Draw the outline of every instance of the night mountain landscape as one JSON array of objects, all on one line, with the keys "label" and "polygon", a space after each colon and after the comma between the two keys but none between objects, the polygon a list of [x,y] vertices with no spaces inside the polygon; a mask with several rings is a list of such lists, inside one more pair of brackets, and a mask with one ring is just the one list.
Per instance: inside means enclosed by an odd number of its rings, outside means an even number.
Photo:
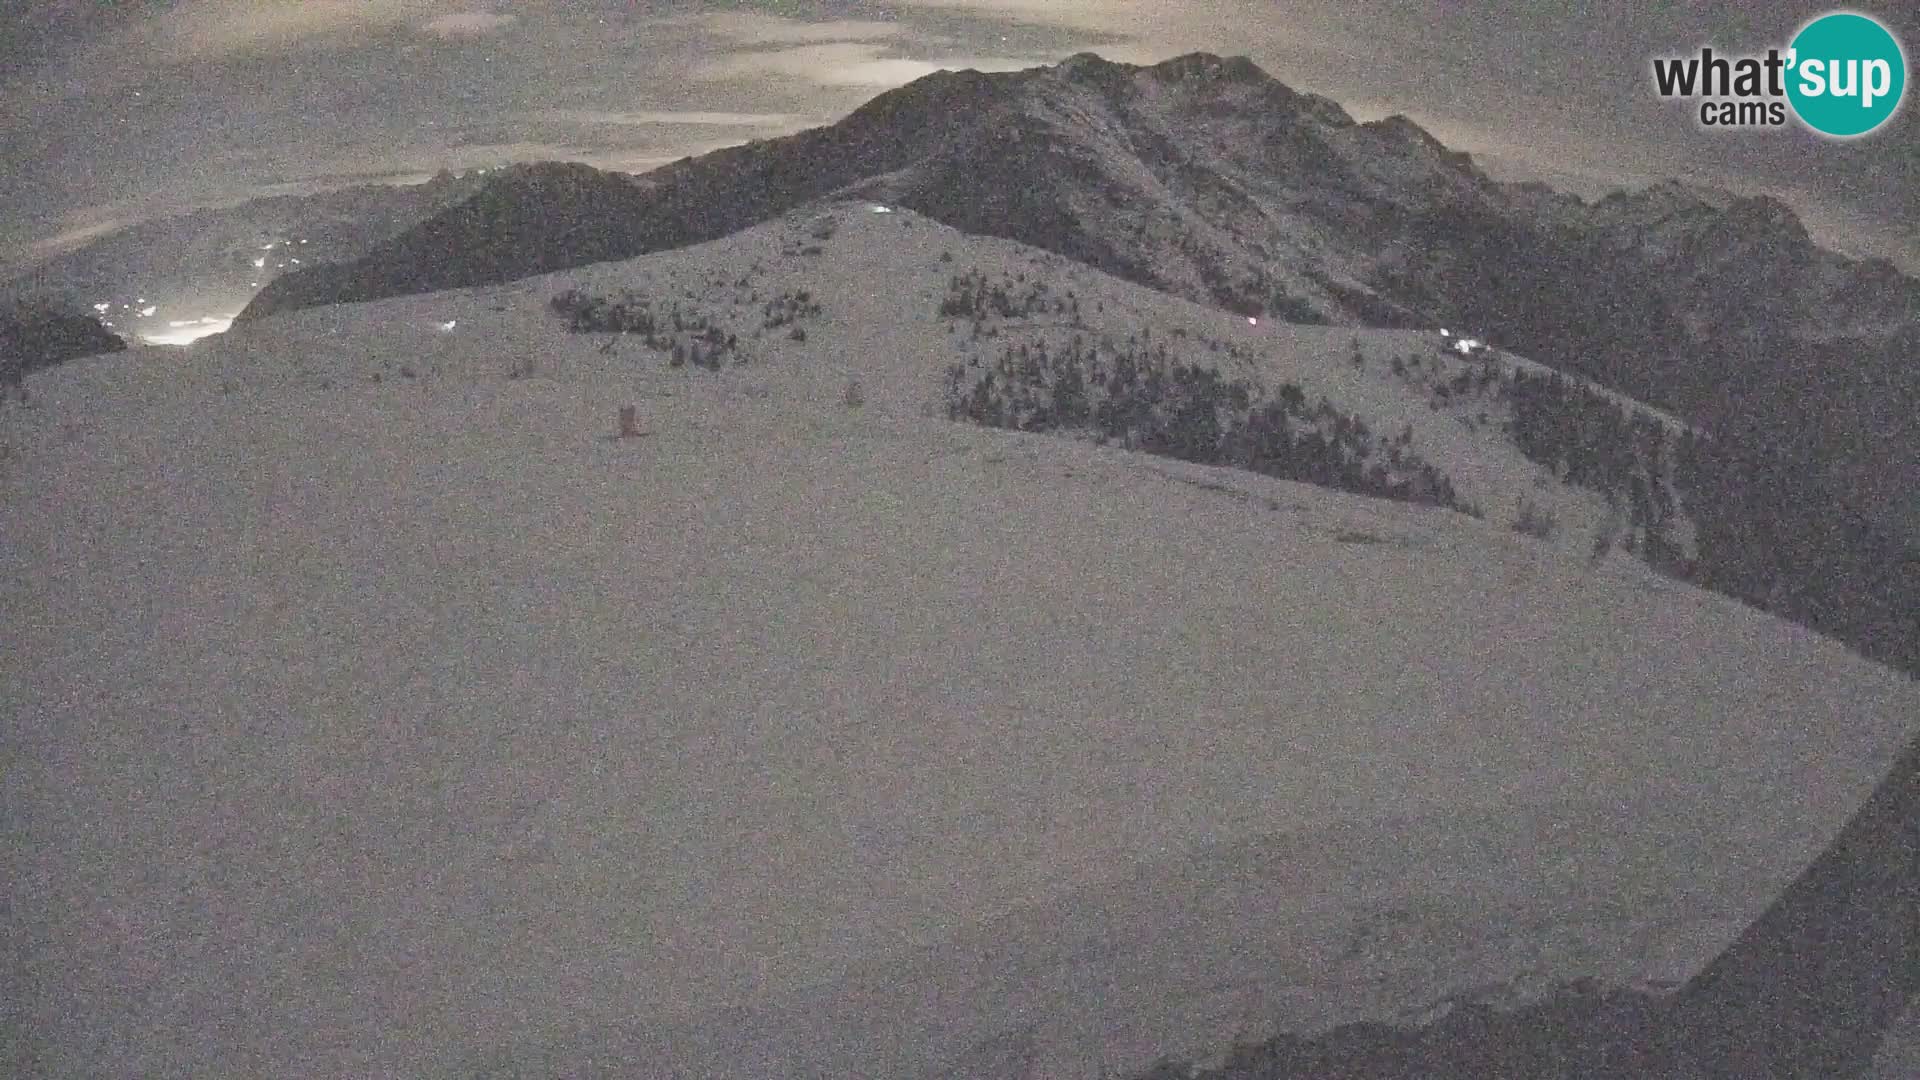
[{"label": "night mountain landscape", "polygon": [[1401,116],[1359,125],[1334,102],[1292,91],[1246,60],[1195,54],[1136,69],[1081,53],[1053,67],[1005,74],[940,73],[882,95],[833,126],[684,161],[635,180],[578,166],[547,165],[499,175],[482,192],[346,265],[305,268],[277,279],[241,313],[242,320],[285,309],[508,281],[529,274],[709,241],[821,197],[876,198],[968,232],[1018,240],[1172,295],[1257,316],[1380,327],[1472,326],[1532,359],[1590,377],[1722,432],[1798,433],[1782,453],[1911,532],[1909,492],[1920,472],[1920,380],[1912,364],[1920,285],[1882,260],[1851,260],[1816,248],[1789,208],[1765,197],[1746,199],[1669,184],[1588,204],[1494,181]]},{"label": "night mountain landscape", "polygon": [[[0,324],[0,545],[11,631],[0,653],[12,993],[0,1014],[0,1070],[15,1076],[876,1077],[936,1078],[1907,1077],[1920,1073],[1920,341],[1920,283],[1886,257],[1839,253],[1784,199],[1684,178],[1586,195],[1495,171],[1399,112],[1366,120],[1242,57],[1190,51],[1139,64],[1056,48],[1046,64],[943,67],[874,94],[836,119],[628,171],[578,160],[517,160],[402,187],[203,209],[66,252],[13,292],[145,299],[140,282],[259,270],[226,329],[155,344],[99,310],[15,307]],[[442,37],[468,50],[509,23],[456,21]],[[321,257],[255,266],[304,234]]]}]

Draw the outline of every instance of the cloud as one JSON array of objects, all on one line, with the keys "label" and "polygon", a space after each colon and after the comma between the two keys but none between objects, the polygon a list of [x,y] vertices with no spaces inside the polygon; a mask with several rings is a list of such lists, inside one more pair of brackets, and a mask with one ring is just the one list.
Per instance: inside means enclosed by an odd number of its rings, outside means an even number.
[{"label": "cloud", "polygon": [[[1251,42],[1287,41],[1300,33],[1304,21],[1292,10],[1300,3],[1277,5],[1268,0],[1216,0],[1210,3],[1170,3],[1165,0],[893,0],[896,5],[923,17],[945,22],[958,18],[977,25],[997,26],[1002,33],[1032,36],[1043,27],[1056,41],[1063,35],[1080,43],[1060,55],[1090,46],[1109,60],[1141,64],[1192,51],[1244,53]],[[1334,25],[1352,20],[1349,12],[1327,22]]]},{"label": "cloud", "polygon": [[789,113],[758,113],[703,111],[607,111],[550,109],[523,114],[530,120],[586,125],[629,126],[680,125],[726,127],[754,127],[789,128],[797,124],[809,122],[809,118]]},{"label": "cloud", "polygon": [[132,201],[85,207],[65,212],[52,227],[59,231],[27,241],[0,245],[0,282],[13,278],[54,257],[82,248],[94,240],[145,220],[149,217]]},{"label": "cloud", "polygon": [[1085,31],[1124,32],[1162,21],[1190,21],[1195,14],[1184,10],[1192,5],[1169,4],[1161,0],[896,0],[902,7],[953,11],[970,15],[1013,20]]},{"label": "cloud", "polygon": [[112,212],[105,206],[75,212],[74,218],[98,218],[87,224],[77,226],[30,244],[27,249],[31,255],[40,256],[64,253],[78,248],[96,238],[121,229],[140,220],[137,215],[109,216]]},{"label": "cloud", "polygon": [[131,41],[109,44],[132,45],[170,59],[195,59],[283,51],[316,38],[348,36],[399,30],[410,30],[445,39],[474,37],[496,32],[518,21],[516,15],[470,10],[450,10],[445,0],[300,0],[296,3],[279,0],[193,0],[132,30]]},{"label": "cloud", "polygon": [[513,163],[548,161],[581,162],[603,170],[637,172],[741,143],[740,138],[684,144],[625,146],[587,146],[530,140],[466,145],[454,148],[397,151],[387,155],[348,158],[331,163],[338,172],[378,172],[400,183],[403,179],[423,181],[441,169],[462,172],[478,168],[494,168]]},{"label": "cloud", "polygon": [[[411,33],[428,42],[494,33],[519,21],[514,15],[462,10],[474,0],[188,0],[154,10],[160,0],[139,0],[109,19],[51,24],[66,31],[60,48],[17,46],[12,54],[0,43],[0,95],[35,100],[36,110],[0,111],[0,130],[22,126],[47,109],[71,101],[109,98],[178,67],[282,53],[316,45],[370,45],[393,33]],[[48,4],[41,21],[54,20]]]},{"label": "cloud", "polygon": [[184,5],[144,26],[138,33],[146,45],[170,58],[199,58],[281,50],[313,37],[404,26],[430,16],[435,5],[421,0],[302,0],[298,3],[284,3],[267,0],[202,0]]},{"label": "cloud", "polygon": [[883,56],[883,46],[854,42],[836,42],[786,49],[735,54],[711,62],[697,70],[694,77],[708,81],[740,81],[776,76],[796,79],[822,86],[846,88],[893,88],[937,71],[971,68],[983,71],[1013,71],[1035,66],[1043,60],[1002,57],[949,57],[918,59]]},{"label": "cloud", "polygon": [[825,22],[806,22],[764,14],[735,12],[692,17],[684,21],[735,43],[750,45],[798,44],[819,42],[880,40],[900,37],[907,31],[903,24],[869,20],[841,20]]},{"label": "cloud", "polygon": [[499,14],[488,12],[456,12],[433,18],[422,27],[426,32],[444,38],[462,38],[483,36],[497,31],[517,21],[517,16],[510,14]]}]

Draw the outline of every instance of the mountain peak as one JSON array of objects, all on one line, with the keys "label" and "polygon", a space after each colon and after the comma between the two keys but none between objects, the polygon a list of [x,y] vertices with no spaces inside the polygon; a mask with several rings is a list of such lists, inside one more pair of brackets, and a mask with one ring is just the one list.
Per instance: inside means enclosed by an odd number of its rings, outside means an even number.
[{"label": "mountain peak", "polygon": [[1092,51],[1083,51],[1074,54],[1059,62],[1055,67],[1056,71],[1068,76],[1089,75],[1104,75],[1112,73],[1126,73],[1135,69],[1133,66],[1111,61]]},{"label": "mountain peak", "polygon": [[1726,211],[1730,218],[1771,230],[1782,232],[1801,241],[1810,241],[1804,225],[1795,211],[1783,201],[1765,194],[1736,200]]},{"label": "mountain peak", "polygon": [[1069,81],[1108,87],[1142,73],[1164,82],[1222,82],[1255,85],[1279,83],[1246,56],[1225,57],[1205,52],[1196,52],[1173,57],[1153,65],[1141,66],[1108,60],[1093,51],[1083,51],[1067,58],[1050,69]]},{"label": "mountain peak", "polygon": [[1398,113],[1364,124],[1364,128],[1400,144],[1417,147],[1451,164],[1458,165],[1471,165],[1471,158],[1466,153],[1450,149],[1408,116]]},{"label": "mountain peak", "polygon": [[991,74],[968,68],[938,70],[880,94],[853,111],[843,122],[857,127],[883,129],[896,124],[912,129],[953,126],[1011,99],[1019,85],[1032,75],[1033,71]]},{"label": "mountain peak", "polygon": [[1171,81],[1214,81],[1256,83],[1271,81],[1271,77],[1244,55],[1226,58],[1208,52],[1194,52],[1169,59],[1146,69],[1153,75]]},{"label": "mountain peak", "polygon": [[1722,211],[1731,206],[1737,198],[1733,193],[1721,188],[1670,178],[1637,190],[1616,190],[1608,193],[1596,203],[1596,207],[1633,213],[1671,214]]}]

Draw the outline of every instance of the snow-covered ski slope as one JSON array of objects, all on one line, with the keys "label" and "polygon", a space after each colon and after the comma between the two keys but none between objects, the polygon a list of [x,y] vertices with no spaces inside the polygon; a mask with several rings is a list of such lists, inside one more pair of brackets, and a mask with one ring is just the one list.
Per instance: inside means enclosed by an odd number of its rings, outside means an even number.
[{"label": "snow-covered ski slope", "polygon": [[[0,682],[15,971],[5,1063],[22,1076],[432,1076],[521,1067],[540,1075],[931,1075],[956,1062],[1030,1063],[1033,1076],[1094,1076],[1290,1025],[1420,1012],[1455,991],[1511,992],[1583,973],[1632,982],[1682,979],[1724,945],[1825,845],[1914,732],[1920,688],[1827,640],[1614,558],[1589,571],[1578,534],[1565,549],[1517,535],[1496,514],[1536,487],[1532,465],[1345,361],[1352,338],[1384,360],[1425,335],[1254,325],[914,218],[844,211],[820,255],[799,254],[806,218],[693,249],[488,289],[300,312],[178,350],[142,349],[31,375],[31,406],[0,414],[0,546],[8,619]],[[1265,380],[1293,379],[1414,442],[1490,510],[1486,521],[1053,438],[953,425],[935,407],[941,369],[971,346],[934,315],[949,275],[1041,272],[1110,319],[1244,342]],[[546,301],[564,287],[638,289],[734,320],[747,364],[706,372],[562,328]],[[801,341],[759,327],[765,300],[804,287],[822,307]],[[643,438],[611,439],[623,404],[637,405]]]}]

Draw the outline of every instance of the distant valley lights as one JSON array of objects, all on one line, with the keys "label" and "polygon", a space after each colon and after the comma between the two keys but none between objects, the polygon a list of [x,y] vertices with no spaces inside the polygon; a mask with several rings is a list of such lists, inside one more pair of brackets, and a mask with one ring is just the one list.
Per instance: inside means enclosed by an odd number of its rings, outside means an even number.
[{"label": "distant valley lights", "polygon": [[169,320],[167,331],[139,334],[141,341],[148,344],[167,345],[185,345],[204,337],[225,332],[231,327],[234,315],[221,316],[205,316],[195,319]]}]

